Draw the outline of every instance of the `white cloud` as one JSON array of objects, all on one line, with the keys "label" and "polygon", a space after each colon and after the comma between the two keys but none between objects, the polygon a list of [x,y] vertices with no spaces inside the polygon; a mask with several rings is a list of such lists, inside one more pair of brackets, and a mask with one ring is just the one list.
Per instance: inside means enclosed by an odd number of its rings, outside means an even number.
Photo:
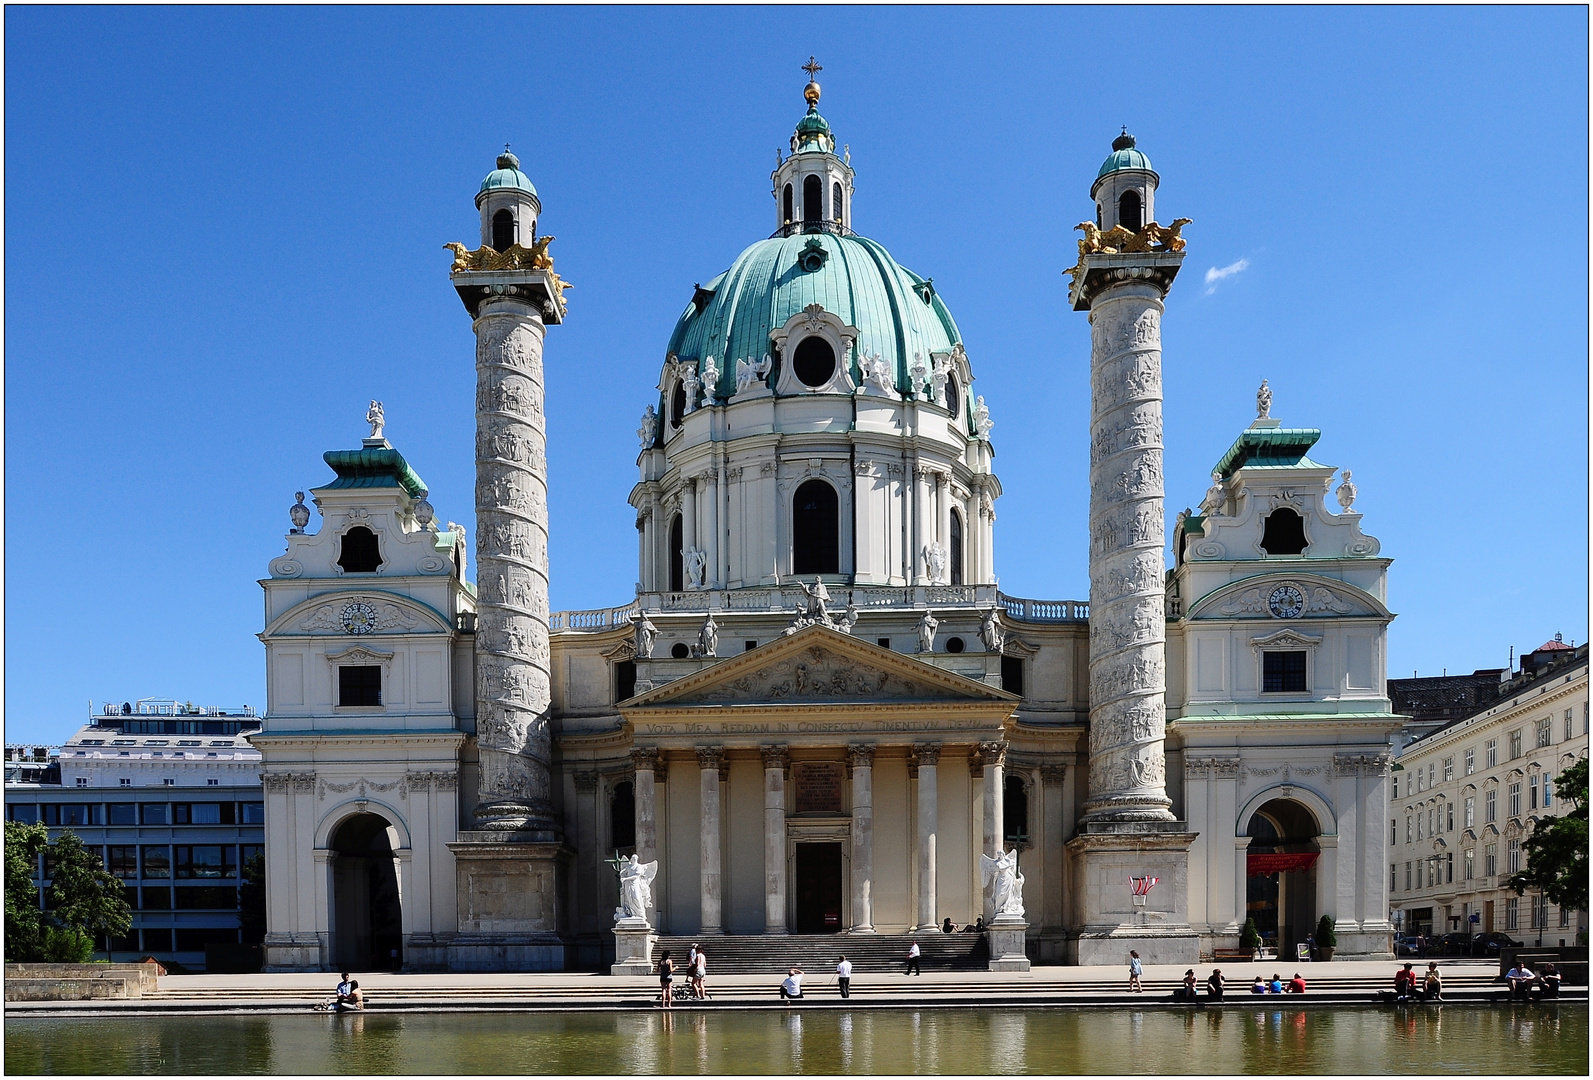
[{"label": "white cloud", "polygon": [[1206,296],[1215,292],[1217,284],[1224,279],[1237,275],[1247,269],[1250,264],[1248,259],[1242,258],[1222,268],[1212,267],[1205,273]]}]

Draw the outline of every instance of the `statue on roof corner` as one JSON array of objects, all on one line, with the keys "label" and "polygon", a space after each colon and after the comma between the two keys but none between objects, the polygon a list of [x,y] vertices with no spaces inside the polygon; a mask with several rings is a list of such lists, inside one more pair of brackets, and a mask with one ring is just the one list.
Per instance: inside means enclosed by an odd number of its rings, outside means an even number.
[{"label": "statue on roof corner", "polygon": [[384,412],[382,402],[375,400],[371,400],[369,408],[365,418],[367,423],[371,424],[371,432],[369,438],[374,439],[384,438],[383,431],[385,423]]},{"label": "statue on roof corner", "polygon": [[1257,419],[1270,419],[1270,408],[1272,401],[1272,393],[1267,382],[1264,378],[1256,395]]}]

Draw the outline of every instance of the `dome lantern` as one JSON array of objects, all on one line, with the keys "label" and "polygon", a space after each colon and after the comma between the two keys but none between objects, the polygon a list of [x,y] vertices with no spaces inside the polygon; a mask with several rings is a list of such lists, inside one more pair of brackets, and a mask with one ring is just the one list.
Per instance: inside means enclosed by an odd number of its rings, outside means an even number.
[{"label": "dome lantern", "polygon": [[520,161],[506,142],[503,152],[496,157],[496,168],[483,179],[475,201],[481,216],[481,243],[501,252],[516,243],[529,248],[535,237],[537,218],[541,209],[539,198],[530,178],[520,170]]},{"label": "dome lantern", "polygon": [[1097,226],[1105,231],[1119,224],[1136,233],[1147,223],[1154,220],[1154,196],[1160,176],[1155,172],[1147,155],[1138,149],[1135,137],[1127,132],[1126,125],[1112,143],[1112,150],[1101,166],[1090,193],[1097,206]]},{"label": "dome lantern", "polygon": [[777,167],[772,177],[777,219],[776,235],[787,236],[805,232],[827,232],[845,234],[850,231],[853,174],[848,162],[836,154],[836,142],[832,128],[817,109],[822,90],[815,77],[823,67],[812,56],[803,68],[810,75],[802,93],[808,109],[797,124],[789,143],[790,157],[777,157]]}]

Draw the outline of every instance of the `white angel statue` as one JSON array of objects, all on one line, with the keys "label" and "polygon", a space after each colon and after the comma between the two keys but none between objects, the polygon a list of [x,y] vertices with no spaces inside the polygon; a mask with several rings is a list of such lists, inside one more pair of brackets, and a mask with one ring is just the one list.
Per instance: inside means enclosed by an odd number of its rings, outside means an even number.
[{"label": "white angel statue", "polygon": [[705,357],[702,363],[700,376],[703,388],[703,406],[707,407],[713,403],[721,373],[712,355]]},{"label": "white angel statue", "polygon": [[641,419],[641,425],[637,432],[642,450],[651,448],[656,439],[657,431],[657,415],[653,406],[648,405]]},{"label": "white angel statue", "polygon": [[618,863],[620,904],[615,910],[615,921],[634,917],[645,921],[652,905],[651,882],[657,873],[658,865],[656,861],[642,864],[637,855],[633,854]]},{"label": "white angel statue", "polygon": [[930,374],[920,353],[915,353],[909,372],[913,396],[918,399],[924,399],[925,390],[930,381]]},{"label": "white angel statue", "polygon": [[894,376],[891,364],[876,353],[865,357],[862,365],[865,376],[865,391],[871,390],[881,396],[891,397],[895,395]]},{"label": "white angel statue", "polygon": [[702,383],[696,370],[687,365],[683,367],[681,378],[685,394],[685,413],[689,414],[697,410],[699,394],[702,388]]},{"label": "white angel statue", "polygon": [[986,887],[992,887],[994,916],[999,917],[1003,916],[1022,917],[1025,911],[1022,898],[1024,877],[1018,870],[1018,851],[1003,851],[997,858],[981,855],[980,860],[983,882]]},{"label": "white angel statue", "polygon": [[990,416],[990,412],[983,395],[979,395],[976,400],[976,406],[974,411],[975,425],[979,438],[988,440],[990,432],[995,425]]}]

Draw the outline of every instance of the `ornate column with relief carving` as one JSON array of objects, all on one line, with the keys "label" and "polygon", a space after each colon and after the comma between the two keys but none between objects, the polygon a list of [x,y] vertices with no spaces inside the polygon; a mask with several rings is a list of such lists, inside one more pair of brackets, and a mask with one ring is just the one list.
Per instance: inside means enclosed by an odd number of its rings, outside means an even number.
[{"label": "ornate column with relief carving", "polygon": [[911,764],[916,772],[917,780],[918,900],[916,925],[924,930],[938,925],[937,904],[938,775],[938,761],[941,750],[940,743],[914,743],[912,749]]},{"label": "ornate column with relief carving", "polygon": [[851,864],[853,933],[873,933],[872,909],[873,863],[872,859],[873,841],[872,769],[875,748],[871,745],[854,744],[848,746],[848,769],[851,779]]},{"label": "ornate column with relief carving", "polygon": [[721,933],[722,885],[721,868],[720,771],[724,763],[724,750],[718,746],[699,746],[695,748],[700,771],[700,822],[699,831],[700,853],[701,913],[700,932],[704,934]]},{"label": "ornate column with relief carving", "polygon": [[761,747],[764,769],[765,836],[764,857],[765,901],[765,934],[788,934],[786,899],[786,850],[787,846],[785,784],[790,765],[788,748],[783,745],[766,745]]}]

